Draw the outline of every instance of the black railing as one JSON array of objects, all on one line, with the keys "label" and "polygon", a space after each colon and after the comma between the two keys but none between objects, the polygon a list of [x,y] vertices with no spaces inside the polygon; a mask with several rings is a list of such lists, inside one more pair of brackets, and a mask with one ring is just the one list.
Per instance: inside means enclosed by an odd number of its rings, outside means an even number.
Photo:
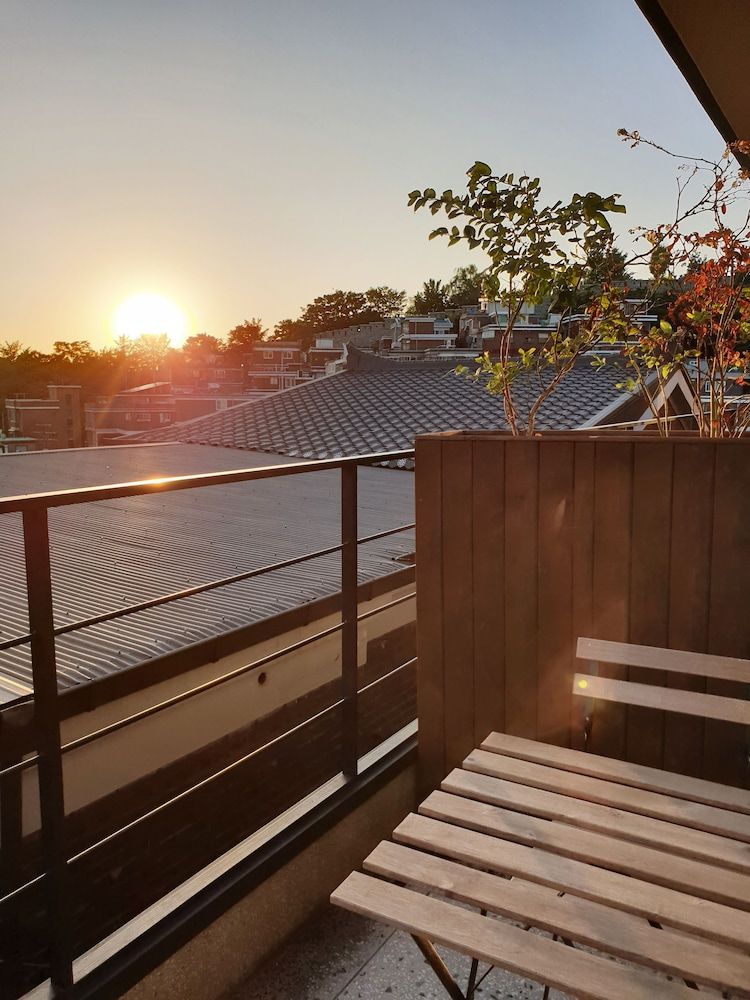
[{"label": "black railing", "polygon": [[[359,538],[357,511],[357,467],[413,458],[414,451],[406,450],[364,456],[158,479],[0,499],[0,514],[18,513],[22,515],[29,621],[29,631],[0,643],[0,651],[30,643],[33,686],[33,718],[30,727],[35,748],[0,770],[0,780],[36,766],[38,775],[42,856],[42,873],[0,896],[0,917],[32,888],[43,886],[47,920],[49,976],[54,996],[75,997],[73,963],[75,956],[68,910],[73,864],[215,781],[330,713],[341,711],[341,774],[349,781],[357,778],[359,754],[358,695],[415,664],[413,658],[359,689],[357,656],[358,622],[412,599],[412,592],[358,615],[358,546],[415,528],[412,522]],[[341,542],[306,554],[222,578],[57,627],[54,622],[48,510],[93,502],[339,469],[341,478]],[[61,740],[61,709],[56,666],[56,637],[321,557],[341,552],[341,621],[252,662],[245,664],[65,743]],[[336,633],[341,633],[341,698],[274,738],[167,799],[70,856],[66,843],[63,758],[67,753],[188,700]]]}]

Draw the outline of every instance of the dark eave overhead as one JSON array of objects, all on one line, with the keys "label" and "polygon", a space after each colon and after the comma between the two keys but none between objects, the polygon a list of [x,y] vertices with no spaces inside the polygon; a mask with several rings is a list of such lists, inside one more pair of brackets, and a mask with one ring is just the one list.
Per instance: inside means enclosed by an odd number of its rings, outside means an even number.
[{"label": "dark eave overhead", "polygon": [[[750,5],[747,0],[635,0],[718,130],[727,143],[750,138],[750,104],[747,81],[750,68]],[[736,157],[743,167],[750,170],[750,157],[741,154]]]}]

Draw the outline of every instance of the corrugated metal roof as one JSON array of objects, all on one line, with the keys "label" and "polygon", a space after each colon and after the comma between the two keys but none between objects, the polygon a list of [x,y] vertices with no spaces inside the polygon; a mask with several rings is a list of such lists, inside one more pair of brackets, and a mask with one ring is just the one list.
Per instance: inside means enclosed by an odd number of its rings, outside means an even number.
[{"label": "corrugated metal roof", "polygon": [[[348,370],[181,424],[139,435],[139,440],[159,441],[174,440],[242,449],[267,451],[301,458],[320,459],[356,454],[412,448],[418,434],[458,429],[506,429],[502,399],[490,395],[481,383],[455,374],[453,361],[395,362],[352,351]],[[625,376],[614,364],[595,370],[586,358],[569,373],[541,407],[537,419],[538,430],[565,430],[580,427],[625,394],[616,386]],[[523,413],[539,393],[539,384],[535,377],[523,375],[513,384],[519,412]]]},{"label": "corrugated metal roof", "polygon": [[[340,542],[339,473],[333,471],[108,501],[51,510],[49,515],[56,626],[60,626],[221,577],[295,557]],[[339,591],[340,557],[334,554],[57,638],[59,684],[63,688],[77,685]],[[0,492],[5,496],[174,475],[247,468],[289,462],[284,457],[196,445],[171,445],[70,450],[0,456]],[[396,469],[359,468],[359,532],[362,536],[414,521],[413,475]],[[5,562],[3,600],[0,604],[0,641],[28,630],[20,514],[0,515],[0,536]],[[415,550],[412,531],[359,546],[360,582],[402,568],[396,560]],[[29,647],[0,651],[0,700],[8,700],[31,689]]]}]

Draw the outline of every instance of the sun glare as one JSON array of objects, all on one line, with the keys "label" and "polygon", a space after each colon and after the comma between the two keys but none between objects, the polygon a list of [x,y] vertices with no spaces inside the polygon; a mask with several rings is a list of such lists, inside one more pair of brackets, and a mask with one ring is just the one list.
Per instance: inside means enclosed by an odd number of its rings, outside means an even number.
[{"label": "sun glare", "polygon": [[115,337],[137,338],[144,334],[154,335],[167,334],[173,347],[179,347],[187,337],[187,319],[184,313],[170,300],[160,295],[152,293],[139,293],[131,296],[122,302],[115,310],[112,317],[112,327]]}]

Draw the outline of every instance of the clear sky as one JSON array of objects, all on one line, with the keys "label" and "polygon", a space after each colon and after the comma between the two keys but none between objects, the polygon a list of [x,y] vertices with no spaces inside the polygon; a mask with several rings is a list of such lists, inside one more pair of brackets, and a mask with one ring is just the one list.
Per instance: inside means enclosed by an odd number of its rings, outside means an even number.
[{"label": "clear sky", "polygon": [[456,266],[482,257],[426,240],[432,217],[406,210],[406,193],[414,187],[459,188],[468,164],[481,158],[496,168],[540,175],[551,198],[589,189],[621,192],[629,209],[628,226],[661,218],[674,197],[671,166],[645,149],[631,151],[614,136],[618,126],[636,129],[684,152],[718,154],[724,144],[632,0],[149,0],[2,0],[0,7],[0,340],[18,339],[44,350],[56,339],[88,339],[97,347],[111,342],[110,319],[113,308],[133,292],[154,291],[169,297],[188,313],[191,330],[221,335],[246,317],[261,316],[267,326],[298,311],[318,293],[387,283],[414,292],[426,277],[448,278]]}]

